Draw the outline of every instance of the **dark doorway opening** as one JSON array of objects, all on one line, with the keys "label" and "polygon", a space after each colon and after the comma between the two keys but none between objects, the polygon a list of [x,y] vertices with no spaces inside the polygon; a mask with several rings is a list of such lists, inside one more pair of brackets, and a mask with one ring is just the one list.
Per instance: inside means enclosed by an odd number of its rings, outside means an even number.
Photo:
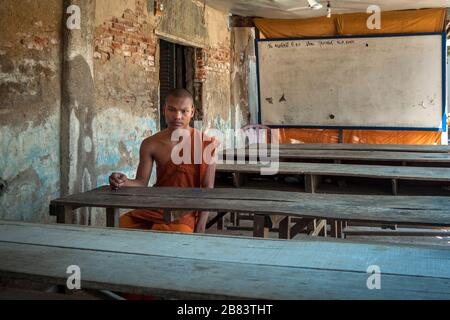
[{"label": "dark doorway opening", "polygon": [[167,127],[163,111],[165,100],[170,91],[176,88],[185,88],[195,96],[194,88],[195,72],[195,48],[184,46],[166,41],[161,39],[160,42],[160,125],[162,130]]}]

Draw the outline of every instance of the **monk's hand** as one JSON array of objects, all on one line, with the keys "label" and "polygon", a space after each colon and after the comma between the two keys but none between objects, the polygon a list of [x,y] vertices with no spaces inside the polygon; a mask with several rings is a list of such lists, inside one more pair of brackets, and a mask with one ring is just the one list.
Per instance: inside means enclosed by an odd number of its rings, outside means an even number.
[{"label": "monk's hand", "polygon": [[128,178],[125,174],[121,173],[112,173],[109,178],[109,182],[112,189],[118,189],[124,186],[128,180]]}]

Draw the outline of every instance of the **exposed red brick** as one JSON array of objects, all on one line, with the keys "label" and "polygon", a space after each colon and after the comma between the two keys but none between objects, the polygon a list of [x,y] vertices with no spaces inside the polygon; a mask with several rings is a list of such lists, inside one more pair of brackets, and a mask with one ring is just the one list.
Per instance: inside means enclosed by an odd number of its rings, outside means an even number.
[{"label": "exposed red brick", "polygon": [[125,25],[124,25],[120,23],[113,23],[113,28],[117,30],[124,31],[125,31],[126,28]]},{"label": "exposed red brick", "polygon": [[139,65],[146,71],[151,72],[155,72],[155,57],[157,45],[157,41],[153,35],[144,34],[144,24],[147,24],[146,20],[146,1],[142,0],[135,0],[135,10],[126,9],[120,17],[113,17],[104,23],[96,29],[95,50],[95,58],[99,59],[103,62],[110,60],[112,55],[119,55],[126,58],[128,63]]},{"label": "exposed red brick", "polygon": [[114,41],[113,40],[111,47],[114,49],[118,49],[122,47],[122,44],[118,42]]}]

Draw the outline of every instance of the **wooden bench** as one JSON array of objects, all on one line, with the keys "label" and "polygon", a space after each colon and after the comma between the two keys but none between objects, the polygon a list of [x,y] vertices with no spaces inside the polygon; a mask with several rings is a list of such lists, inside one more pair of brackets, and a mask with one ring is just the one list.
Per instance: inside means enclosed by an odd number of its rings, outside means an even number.
[{"label": "wooden bench", "polygon": [[[450,299],[450,249],[439,247],[401,245],[319,239],[295,241],[138,231],[59,225],[46,225],[0,221],[0,277],[11,279],[27,279],[55,285],[65,285],[69,276],[66,272],[68,266],[78,265],[81,272],[81,289],[102,290],[152,295],[163,298],[174,299],[347,299]],[[372,266],[378,266],[380,270],[381,289],[368,290],[368,268]]]},{"label": "wooden bench", "polygon": [[[398,180],[411,180],[422,181],[445,182],[450,184],[450,168],[418,167],[403,167],[387,166],[365,165],[339,164],[317,163],[304,163],[282,162],[278,164],[278,174],[282,174],[305,175],[305,188],[306,192],[315,193],[321,176],[352,177],[358,177],[382,179],[391,179],[392,191],[394,195],[398,195]],[[232,173],[234,177],[234,183],[236,187],[240,187],[243,182],[243,175],[248,174],[259,174],[265,166],[258,164],[221,164],[217,166],[217,173],[226,172]]]},{"label": "wooden bench", "polygon": [[[378,151],[401,152],[408,152],[431,153],[450,153],[450,145],[410,145],[388,144],[279,144],[279,149],[294,150],[338,150],[361,151]],[[262,147],[266,148],[270,150],[271,145],[261,144],[253,144],[249,146],[252,148]]]},{"label": "wooden bench", "polygon": [[[441,166],[450,167],[450,153],[431,153],[409,152],[350,150],[315,150],[279,149],[275,162],[302,162],[314,160],[315,161],[325,161],[337,163],[348,162],[358,162],[374,164],[399,163],[402,165],[416,165],[440,167]],[[244,155],[247,160],[252,153],[257,151],[252,150],[248,149],[225,150],[221,154],[224,160],[237,159],[238,154]],[[274,160],[269,157],[262,157],[258,160],[267,161]],[[266,151],[270,155],[270,148]],[[229,155],[234,155],[234,157],[228,156]]]},{"label": "wooden bench", "polygon": [[57,222],[64,223],[73,210],[83,207],[95,207],[106,208],[107,216],[107,225],[112,227],[118,226],[119,208],[135,209],[140,208],[161,209],[168,213],[172,210],[255,213],[254,236],[263,238],[267,231],[264,217],[268,215],[279,215],[285,217],[280,226],[280,238],[292,238],[294,233],[305,221],[300,221],[295,225],[291,227],[291,218],[328,219],[339,222],[349,221],[374,222],[392,224],[413,224],[429,226],[450,226],[450,197],[385,196],[314,194],[265,190],[225,188],[208,189],[170,188],[125,188],[117,190],[112,190],[108,187],[102,187],[85,193],[73,195],[51,201],[49,214],[57,216]]}]

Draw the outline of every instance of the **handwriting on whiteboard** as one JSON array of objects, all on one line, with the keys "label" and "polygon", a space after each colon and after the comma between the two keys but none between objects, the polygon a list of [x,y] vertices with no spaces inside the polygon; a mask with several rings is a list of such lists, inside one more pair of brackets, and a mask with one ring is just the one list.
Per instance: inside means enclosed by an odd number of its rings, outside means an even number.
[{"label": "handwriting on whiteboard", "polygon": [[355,44],[355,41],[351,39],[329,39],[325,40],[313,40],[291,41],[284,41],[269,43],[267,43],[267,48],[272,49],[272,48],[279,49],[285,48],[302,47],[318,47],[335,46],[348,45]]}]

